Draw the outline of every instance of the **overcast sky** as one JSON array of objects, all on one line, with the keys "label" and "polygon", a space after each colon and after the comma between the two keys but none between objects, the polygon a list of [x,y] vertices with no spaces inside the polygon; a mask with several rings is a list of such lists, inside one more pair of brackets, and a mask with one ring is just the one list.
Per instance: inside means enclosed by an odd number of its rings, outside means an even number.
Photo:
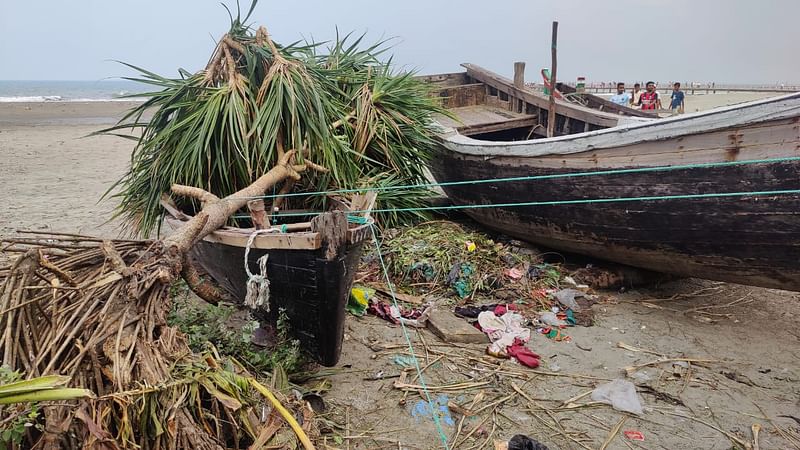
[{"label": "overcast sky", "polygon": [[[335,35],[335,26],[344,31],[368,32],[370,38],[398,37],[393,52],[397,63],[424,73],[455,72],[461,62],[471,62],[510,76],[514,60],[528,62],[527,79],[540,81],[537,70],[550,65],[550,21],[559,20],[559,79],[572,80],[582,74],[589,81],[633,80],[733,82],[737,83],[800,82],[800,0],[461,0],[457,1],[435,0],[261,0],[252,19],[270,30],[278,42],[288,43],[306,36],[323,41]],[[228,29],[228,15],[216,0],[38,0],[0,0],[0,79],[91,80],[131,74],[110,59],[122,60],[167,75],[174,75],[178,66],[193,71],[203,68],[216,39]],[[226,2],[235,10],[235,1]]]}]

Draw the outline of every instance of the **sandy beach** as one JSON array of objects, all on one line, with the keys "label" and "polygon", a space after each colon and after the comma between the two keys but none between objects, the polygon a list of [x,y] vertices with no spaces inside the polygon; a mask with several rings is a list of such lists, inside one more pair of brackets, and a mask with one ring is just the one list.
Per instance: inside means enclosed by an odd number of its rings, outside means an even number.
[{"label": "sandy beach", "polygon": [[[629,441],[620,434],[608,449],[729,449],[732,441],[713,426],[750,442],[752,424],[759,423],[764,427],[760,442],[763,449],[792,448],[783,433],[799,424],[780,415],[800,416],[800,294],[698,280],[683,280],[620,294],[610,293],[611,300],[598,307],[595,327],[572,329],[573,343],[554,342],[536,335],[535,346],[546,362],[545,375],[518,382],[531,398],[567,400],[592,389],[593,381],[567,374],[608,379],[619,377],[623,367],[652,360],[658,356],[619,348],[619,341],[659,355],[714,360],[713,365],[695,366],[688,379],[676,378],[668,366],[648,371],[657,389],[679,399],[707,424],[673,414],[676,405],[666,397],[645,396],[645,405],[651,412],[641,417],[628,416],[622,429],[643,432],[644,442]],[[113,199],[100,200],[105,191],[126,171],[133,142],[113,136],[86,136],[116,121],[132,105],[121,102],[0,103],[0,235],[10,235],[20,228],[83,233],[107,237],[117,236],[117,223],[109,220],[115,204]],[[324,401],[350,411],[348,421],[353,430],[366,430],[391,442],[403,441],[401,448],[435,448],[438,439],[430,419],[420,421],[411,411],[412,403],[399,405],[400,394],[393,387],[393,380],[364,381],[375,372],[396,373],[392,352],[370,350],[373,344],[403,344],[401,331],[374,317],[349,318],[340,368],[348,369],[330,376],[333,388]],[[591,448],[598,448],[613,430],[620,416],[609,409],[586,409],[568,415],[569,426],[584,433],[577,436]],[[503,411],[517,425],[502,436],[516,432],[536,434],[552,444],[560,431],[541,427],[534,404],[515,397]],[[769,94],[740,93],[687,96],[687,112],[762,98]],[[429,369],[429,385],[449,383],[450,371],[441,364]],[[703,308],[712,315],[697,316],[697,308]],[[424,334],[429,344],[437,338]],[[467,398],[453,400],[465,404],[471,397]]]}]

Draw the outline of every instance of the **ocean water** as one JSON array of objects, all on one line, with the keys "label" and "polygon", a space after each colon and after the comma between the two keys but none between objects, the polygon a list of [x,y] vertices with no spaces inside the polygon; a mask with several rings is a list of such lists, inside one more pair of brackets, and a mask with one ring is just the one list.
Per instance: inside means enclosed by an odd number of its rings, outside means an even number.
[{"label": "ocean water", "polygon": [[72,81],[30,81],[0,80],[0,103],[7,102],[64,102],[87,101],[129,101],[138,99],[125,99],[121,96],[151,91],[154,87],[144,84],[126,80]]}]

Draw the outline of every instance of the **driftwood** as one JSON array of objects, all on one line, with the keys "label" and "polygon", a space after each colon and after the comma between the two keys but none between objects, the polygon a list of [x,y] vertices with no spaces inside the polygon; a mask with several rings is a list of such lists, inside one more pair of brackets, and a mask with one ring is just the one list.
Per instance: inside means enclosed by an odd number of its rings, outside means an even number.
[{"label": "driftwood", "polygon": [[[196,187],[172,185],[172,193],[202,201],[202,210],[181,229],[163,241],[102,240],[77,236],[41,236],[41,240],[28,240],[26,251],[0,276],[0,352],[3,364],[30,377],[52,374],[70,375],[73,386],[93,390],[99,398],[44,408],[44,434],[30,430],[27,443],[44,449],[73,448],[80,442],[92,447],[112,449],[125,447],[219,449],[255,439],[261,426],[257,413],[236,396],[246,397],[249,391],[244,373],[221,372],[213,357],[195,358],[181,333],[165,323],[171,306],[169,291],[170,284],[184,274],[197,291],[202,276],[185,257],[193,244],[225,224],[230,216],[246,205],[248,198],[262,195],[267,189],[282,181],[299,179],[302,171],[325,169],[306,160],[302,165],[292,164],[296,150],[285,151],[276,166],[245,189],[223,199]],[[216,424],[206,419],[211,416],[217,417]],[[183,378],[176,378],[175,371],[181,371]]]}]

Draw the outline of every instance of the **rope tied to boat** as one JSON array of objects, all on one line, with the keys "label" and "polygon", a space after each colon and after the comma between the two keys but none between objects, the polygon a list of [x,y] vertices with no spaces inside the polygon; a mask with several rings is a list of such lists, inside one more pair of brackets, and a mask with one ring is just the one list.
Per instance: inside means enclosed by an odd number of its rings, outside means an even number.
[{"label": "rope tied to boat", "polygon": [[266,311],[269,312],[269,288],[270,284],[267,275],[267,269],[268,253],[261,256],[257,261],[259,273],[255,274],[250,271],[249,264],[249,253],[256,237],[260,234],[264,234],[281,231],[277,228],[270,228],[266,229],[256,230],[249,236],[246,246],[244,256],[244,265],[248,278],[246,285],[246,293],[244,301],[245,306],[255,310],[265,304]]}]

